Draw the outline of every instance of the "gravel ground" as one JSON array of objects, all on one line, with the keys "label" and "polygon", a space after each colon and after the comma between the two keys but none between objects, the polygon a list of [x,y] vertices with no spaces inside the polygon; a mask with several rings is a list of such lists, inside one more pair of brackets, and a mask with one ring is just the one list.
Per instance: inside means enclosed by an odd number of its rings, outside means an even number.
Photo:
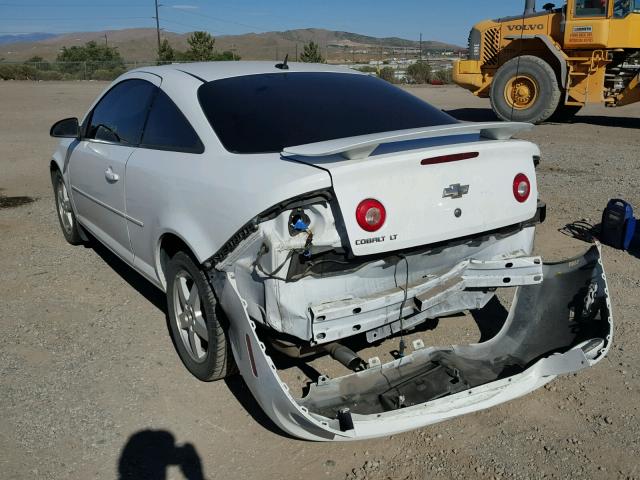
[{"label": "gravel ground", "polygon": [[[102,248],[71,247],[64,242],[55,217],[47,165],[55,143],[47,134],[52,121],[68,116],[80,116],[106,84],[97,82],[59,83],[0,82],[0,196],[0,278],[0,477],[5,478],[85,479],[144,478],[135,467],[142,466],[150,473],[147,478],[383,479],[454,478],[640,478],[639,372],[640,334],[636,323],[640,306],[640,259],[605,247],[604,254],[616,326],[610,356],[591,370],[559,379],[520,400],[424,429],[377,440],[345,444],[324,444],[296,441],[281,434],[260,411],[239,377],[216,383],[202,383],[189,376],[176,355],[166,325],[163,296]],[[536,250],[548,260],[565,258],[585,250],[587,245],[558,232],[566,224],[583,218],[596,224],[607,199],[620,196],[640,207],[638,160],[640,152],[640,106],[616,110],[595,106],[586,108],[574,124],[541,126],[524,136],[540,144],[544,156],[538,173],[541,195],[549,205],[547,222],[538,228]],[[464,120],[493,120],[488,104],[455,87],[408,89]],[[12,196],[33,197],[36,201],[12,208],[4,208]]]}]

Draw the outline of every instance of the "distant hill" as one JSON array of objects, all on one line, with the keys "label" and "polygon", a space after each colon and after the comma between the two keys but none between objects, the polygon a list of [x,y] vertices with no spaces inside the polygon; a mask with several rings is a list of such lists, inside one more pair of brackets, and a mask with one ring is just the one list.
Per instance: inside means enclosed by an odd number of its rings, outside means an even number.
[{"label": "distant hill", "polygon": [[49,38],[58,36],[57,34],[47,33],[31,33],[29,34],[3,35],[0,35],[0,44],[12,43],[21,42],[35,42]]},{"label": "distant hill", "polygon": [[[359,55],[370,56],[375,52],[382,54],[391,54],[395,51],[399,52],[403,49],[417,49],[420,42],[399,38],[379,38],[347,32],[333,31],[321,29],[298,29],[279,32],[251,33],[240,35],[229,35],[216,37],[216,49],[220,51],[232,50],[246,60],[271,60],[284,57],[287,52],[293,58],[297,47],[300,54],[304,44],[312,40],[320,44],[323,55],[329,54],[331,60],[339,60],[355,58]],[[81,45],[89,41],[105,42],[116,47],[127,61],[147,61],[155,59],[157,46],[156,31],[152,28],[140,28],[108,31],[71,33],[62,35],[42,34],[45,38],[26,40],[22,36],[19,42],[6,43],[0,42],[0,57],[8,61],[23,61],[35,55],[39,55],[47,60],[54,60],[63,46]],[[167,38],[175,49],[184,50],[188,48],[187,39],[189,35],[163,31],[162,38]],[[432,40],[425,40],[422,47],[426,51],[461,50],[462,47]]]}]

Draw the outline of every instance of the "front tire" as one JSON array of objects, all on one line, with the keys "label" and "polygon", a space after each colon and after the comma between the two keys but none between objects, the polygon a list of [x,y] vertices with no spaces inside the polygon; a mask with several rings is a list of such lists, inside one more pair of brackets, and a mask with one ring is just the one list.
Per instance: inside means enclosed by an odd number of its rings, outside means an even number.
[{"label": "front tire", "polygon": [[502,120],[535,123],[542,123],[551,117],[557,109],[560,102],[561,92],[555,72],[547,62],[540,58],[528,55],[524,55],[510,60],[500,67],[492,82],[490,95],[492,107],[497,116]]},{"label": "front tire", "polygon": [[224,314],[218,305],[210,284],[204,272],[200,269],[189,255],[183,252],[178,252],[167,263],[167,304],[171,333],[178,353],[185,367],[197,378],[203,381],[212,381],[222,379],[235,372],[236,368],[227,335],[228,323]]},{"label": "front tire", "polygon": [[84,243],[75,215],[72,208],[68,190],[60,171],[56,168],[51,174],[56,210],[61,229],[67,242],[73,245],[79,245]]}]

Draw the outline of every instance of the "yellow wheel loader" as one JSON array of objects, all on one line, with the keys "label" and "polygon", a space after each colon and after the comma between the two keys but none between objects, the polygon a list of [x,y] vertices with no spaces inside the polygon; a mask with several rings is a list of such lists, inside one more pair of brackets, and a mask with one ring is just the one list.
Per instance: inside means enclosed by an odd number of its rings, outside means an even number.
[{"label": "yellow wheel loader", "polygon": [[535,0],[526,0],[524,15],[479,22],[470,32],[468,60],[458,60],[454,65],[453,76],[455,83],[473,92],[476,96],[490,98],[492,107],[497,116],[503,120],[539,123],[548,120],[560,121],[569,119],[588,103],[604,102],[609,106],[621,106],[640,101],[640,66],[636,65],[640,50],[640,0],[569,0],[560,9],[548,2],[540,13],[535,11]]}]

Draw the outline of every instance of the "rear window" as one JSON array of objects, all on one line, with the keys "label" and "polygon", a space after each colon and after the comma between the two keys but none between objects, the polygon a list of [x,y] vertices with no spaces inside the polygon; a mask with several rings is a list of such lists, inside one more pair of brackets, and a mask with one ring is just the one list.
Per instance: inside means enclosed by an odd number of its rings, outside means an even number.
[{"label": "rear window", "polygon": [[279,152],[286,147],[373,133],[456,123],[455,119],[414,96],[378,78],[356,74],[291,72],[234,77],[205,83],[198,89],[198,97],[204,112],[223,145],[230,152],[248,154],[252,153]]}]

